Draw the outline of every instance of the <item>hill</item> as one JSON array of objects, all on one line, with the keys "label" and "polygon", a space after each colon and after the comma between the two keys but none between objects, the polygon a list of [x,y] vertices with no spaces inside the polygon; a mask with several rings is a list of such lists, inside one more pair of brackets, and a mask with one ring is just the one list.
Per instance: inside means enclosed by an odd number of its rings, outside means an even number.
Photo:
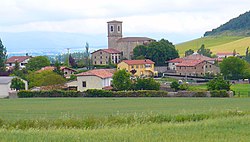
[{"label": "hill", "polygon": [[220,35],[227,36],[250,36],[250,11],[240,15],[239,17],[232,19],[228,22],[211,31],[207,31],[204,35],[205,36],[216,36]]},{"label": "hill", "polygon": [[[220,51],[229,52],[233,51],[234,49],[241,54],[245,54],[245,50],[249,45],[250,47],[250,38],[241,37],[233,36],[210,36],[208,37],[204,37],[193,40],[179,44],[175,45],[177,50],[179,51],[180,56],[184,56],[185,51],[189,49],[194,49],[192,50],[196,51],[200,48],[202,44],[205,44],[205,47],[211,49],[214,54],[215,54]],[[222,50],[219,48],[223,48]]]}]

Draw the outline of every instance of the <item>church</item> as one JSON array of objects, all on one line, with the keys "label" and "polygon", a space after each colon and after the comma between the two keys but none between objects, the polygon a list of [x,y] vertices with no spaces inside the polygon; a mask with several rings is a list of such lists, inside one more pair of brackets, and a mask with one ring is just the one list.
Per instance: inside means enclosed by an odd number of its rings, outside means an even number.
[{"label": "church", "polygon": [[[114,20],[112,21],[107,22],[108,30],[108,49],[110,50],[102,49],[101,49],[92,53],[92,57],[93,65],[105,65],[109,63],[113,63],[115,64],[119,63],[122,59],[126,59],[131,60],[133,55],[133,50],[136,46],[141,45],[146,45],[156,40],[146,37],[123,37],[122,30],[123,29],[122,25],[122,21],[118,21]],[[105,57],[101,56],[104,54],[102,53],[105,53]]]}]

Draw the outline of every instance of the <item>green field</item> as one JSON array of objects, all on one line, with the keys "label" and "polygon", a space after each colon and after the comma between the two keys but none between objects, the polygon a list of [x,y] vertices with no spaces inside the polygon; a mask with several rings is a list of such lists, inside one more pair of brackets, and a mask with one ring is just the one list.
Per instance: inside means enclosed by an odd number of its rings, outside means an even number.
[{"label": "green field", "polygon": [[248,141],[250,138],[249,123],[250,125],[250,98],[38,98],[34,99],[0,99],[0,141],[19,141],[23,142],[30,141],[122,141]]},{"label": "green field", "polygon": [[180,56],[184,56],[185,51],[189,49],[192,49],[196,51],[200,48],[202,44],[205,44],[205,47],[211,49],[214,55],[215,54],[218,52],[233,52],[234,49],[236,49],[236,51],[242,55],[245,55],[245,51],[248,46],[250,46],[250,38],[248,37],[242,37],[220,36],[216,36],[214,37],[206,37],[200,38],[186,42],[179,44],[176,45],[177,50],[178,49]]}]

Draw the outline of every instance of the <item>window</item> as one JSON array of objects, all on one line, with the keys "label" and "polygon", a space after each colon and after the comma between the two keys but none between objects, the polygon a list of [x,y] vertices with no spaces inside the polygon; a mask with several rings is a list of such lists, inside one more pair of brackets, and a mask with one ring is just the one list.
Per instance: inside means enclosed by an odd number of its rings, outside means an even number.
[{"label": "window", "polygon": [[117,28],[118,33],[120,33],[121,32],[120,25],[118,25]]},{"label": "window", "polygon": [[102,56],[100,56],[100,59],[102,59]]},{"label": "window", "polygon": [[9,66],[12,66],[12,63],[9,63]]},{"label": "window", "polygon": [[139,67],[137,64],[136,66],[137,70]]},{"label": "window", "polygon": [[86,87],[86,81],[83,81],[82,83],[82,87]]},{"label": "window", "polygon": [[102,54],[102,52],[99,53]]},{"label": "window", "polygon": [[106,55],[106,60],[108,58]]},{"label": "window", "polygon": [[96,59],[96,55],[94,58]]},{"label": "window", "polygon": [[107,60],[106,63],[107,64],[108,64]]},{"label": "window", "polygon": [[114,26],[112,24],[110,27],[110,31],[113,32],[114,32]]},{"label": "window", "polygon": [[205,67],[207,68],[207,64]]},{"label": "window", "polygon": [[100,64],[102,64],[102,61],[100,61]]},{"label": "window", "polygon": [[131,68],[134,68],[134,65],[132,65]]},{"label": "window", "polygon": [[25,63],[21,63],[21,66],[25,65],[23,64]]},{"label": "window", "polygon": [[211,64],[210,67],[211,69]]},{"label": "window", "polygon": [[196,67],[193,68],[196,69]]},{"label": "window", "polygon": [[96,64],[96,61],[93,63]]}]

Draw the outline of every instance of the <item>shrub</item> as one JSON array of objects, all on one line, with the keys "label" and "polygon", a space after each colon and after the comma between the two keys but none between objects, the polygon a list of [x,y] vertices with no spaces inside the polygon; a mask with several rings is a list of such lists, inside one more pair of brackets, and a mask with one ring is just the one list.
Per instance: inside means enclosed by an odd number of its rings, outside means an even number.
[{"label": "shrub", "polygon": [[23,98],[38,97],[82,97],[83,95],[83,93],[74,91],[65,91],[57,90],[53,90],[51,91],[19,91],[17,95],[18,95],[19,98]]},{"label": "shrub", "polygon": [[214,91],[210,91],[211,95],[211,97],[229,97],[229,95],[226,90],[212,90]]},{"label": "shrub", "polygon": [[225,90],[229,91],[230,89],[231,84],[229,83],[230,82],[225,80],[221,77],[215,77],[214,79],[210,80],[207,84],[208,91],[209,90]]},{"label": "shrub", "polygon": [[179,87],[180,90],[188,90],[189,86],[187,83],[183,83],[185,84],[181,84]]},{"label": "shrub", "polygon": [[177,81],[173,81],[170,85],[170,87],[174,89],[176,92],[178,90],[180,85],[179,84]]},{"label": "shrub", "polygon": [[160,88],[160,83],[156,82],[154,79],[150,78],[146,79],[138,79],[136,83],[135,84],[135,90],[159,90]]}]

